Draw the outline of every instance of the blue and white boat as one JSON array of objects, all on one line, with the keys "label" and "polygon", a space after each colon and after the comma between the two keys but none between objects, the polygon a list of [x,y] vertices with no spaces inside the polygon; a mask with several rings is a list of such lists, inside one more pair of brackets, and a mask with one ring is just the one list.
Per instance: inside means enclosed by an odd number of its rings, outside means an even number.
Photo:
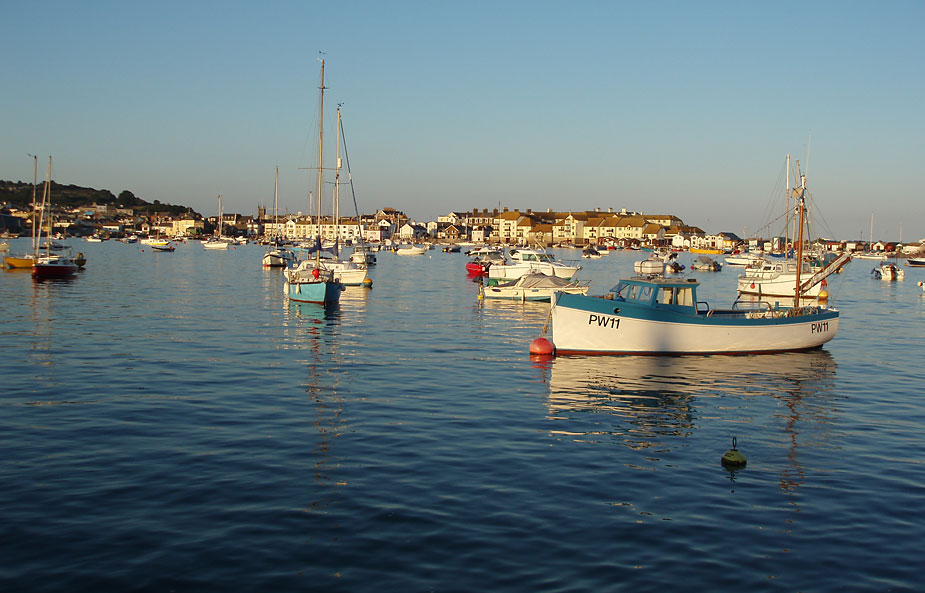
[{"label": "blue and white boat", "polygon": [[[335,278],[335,273],[321,264],[322,245],[320,236],[316,236],[314,246],[307,251],[315,254],[314,260],[309,259],[301,261],[298,265],[285,270],[286,281],[283,290],[291,302],[329,304],[339,302],[340,295],[344,288],[343,284]],[[319,129],[319,146],[317,176],[317,209],[316,228],[320,228],[321,214],[321,200],[323,185],[323,150],[324,80],[324,60],[321,59],[321,83]]]},{"label": "blue and white boat", "polygon": [[669,279],[659,276],[637,276],[620,282],[608,296],[594,297],[562,293],[555,294],[551,312],[553,345],[557,354],[734,354],[797,351],[818,348],[835,336],[838,328],[839,311],[821,305],[788,307],[763,302],[749,303],[747,308],[736,302],[731,309],[717,309],[697,299],[698,282],[692,279]]},{"label": "blue and white boat", "polygon": [[296,267],[285,270],[286,279],[284,290],[289,300],[301,303],[332,304],[339,302],[341,292],[344,290],[344,286],[335,279],[332,271],[317,267],[311,260],[304,260]]},{"label": "blue and white boat", "polygon": [[[828,295],[818,294],[816,304],[804,305],[803,291],[817,283],[815,275],[803,283],[798,269],[792,284],[793,306],[782,306],[779,302],[755,301],[745,308],[736,301],[730,309],[717,309],[697,298],[698,281],[691,279],[667,279],[659,273],[649,273],[637,268],[637,276],[622,281],[603,297],[591,297],[556,292],[550,313],[553,329],[552,346],[557,354],[735,354],[797,351],[818,348],[833,338],[838,331],[839,311],[824,305]],[[794,196],[799,200],[800,226],[797,261],[802,261],[805,176],[801,190]]]}]

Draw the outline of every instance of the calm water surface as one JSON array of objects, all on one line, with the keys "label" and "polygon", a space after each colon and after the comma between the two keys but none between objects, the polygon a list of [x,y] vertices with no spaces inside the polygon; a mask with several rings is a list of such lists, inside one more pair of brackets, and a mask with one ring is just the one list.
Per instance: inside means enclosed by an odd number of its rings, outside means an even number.
[{"label": "calm water surface", "polygon": [[[3,591],[724,591],[921,591],[925,482],[923,377],[923,270],[907,268],[906,282],[889,284],[869,278],[871,262],[855,261],[829,285],[842,314],[840,334],[822,350],[797,354],[727,357],[568,357],[531,361],[526,348],[544,327],[548,305],[476,301],[477,286],[465,278],[465,255],[433,251],[419,258],[380,253],[372,290],[350,287],[335,308],[286,303],[280,271],[261,270],[259,245],[209,253],[193,242],[166,254],[135,245],[74,243],[90,258],[87,269],[71,282],[34,283],[28,272],[0,272],[3,324],[0,328],[0,587]],[[631,253],[582,262],[593,293],[602,293],[632,269]],[[718,274],[699,273],[702,301],[730,304],[737,271],[729,267]],[[748,467],[731,475],[718,463],[735,435]],[[578,258],[579,251],[556,251],[561,258]]]}]

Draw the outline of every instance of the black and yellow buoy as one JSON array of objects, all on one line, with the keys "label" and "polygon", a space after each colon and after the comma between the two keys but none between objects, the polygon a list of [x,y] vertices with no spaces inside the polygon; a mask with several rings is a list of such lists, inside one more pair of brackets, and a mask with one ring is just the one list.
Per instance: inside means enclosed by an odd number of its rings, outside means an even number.
[{"label": "black and yellow buoy", "polygon": [[733,437],[733,441],[732,448],[724,453],[721,459],[722,465],[727,468],[737,469],[744,468],[747,462],[746,458],[736,447],[736,437]]}]

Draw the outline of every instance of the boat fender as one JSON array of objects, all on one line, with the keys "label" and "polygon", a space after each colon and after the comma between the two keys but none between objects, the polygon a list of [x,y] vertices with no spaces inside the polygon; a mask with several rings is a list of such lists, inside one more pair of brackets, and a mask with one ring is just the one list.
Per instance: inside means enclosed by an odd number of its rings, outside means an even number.
[{"label": "boat fender", "polygon": [[736,447],[736,437],[733,437],[732,449],[726,451],[721,458],[721,464],[727,468],[744,468],[747,463],[747,459]]},{"label": "boat fender", "polygon": [[320,275],[320,273],[319,269],[315,268],[312,270],[312,274],[313,278],[318,279]]},{"label": "boat fender", "polygon": [[555,354],[555,350],[553,343],[549,340],[542,337],[538,337],[531,342],[529,350],[532,355],[550,356]]},{"label": "boat fender", "polygon": [[754,289],[755,287],[755,283],[751,283],[750,288]]}]

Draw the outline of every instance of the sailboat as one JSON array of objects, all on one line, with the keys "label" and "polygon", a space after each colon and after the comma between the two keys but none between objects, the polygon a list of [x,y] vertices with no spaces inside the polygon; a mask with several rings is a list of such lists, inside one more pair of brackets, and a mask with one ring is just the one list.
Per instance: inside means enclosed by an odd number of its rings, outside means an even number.
[{"label": "sailboat", "polygon": [[202,241],[202,244],[205,249],[214,250],[227,250],[229,243],[222,239],[223,216],[222,203],[222,197],[220,193],[218,196],[218,206],[219,210],[218,221],[218,235],[207,240]]},{"label": "sailboat", "polygon": [[336,280],[332,271],[325,269],[321,266],[321,206],[323,190],[323,146],[324,84],[324,60],[321,59],[319,118],[319,145],[316,187],[317,202],[316,227],[318,231],[314,247],[308,252],[315,254],[314,260],[309,259],[301,261],[297,266],[285,270],[286,280],[284,290],[290,301],[305,303],[332,304],[339,302],[340,294],[344,289],[343,284]]},{"label": "sailboat", "polygon": [[[825,290],[825,278],[836,272],[851,260],[851,254],[842,253],[817,271],[812,269],[811,264],[803,259],[801,250],[797,258],[778,258],[762,260],[758,265],[749,266],[737,279],[737,289],[740,294],[762,297],[792,297],[794,293],[794,283],[802,278],[813,281],[800,289],[803,297],[816,298]],[[806,191],[804,174],[797,173],[802,185],[791,190],[789,181],[790,165],[790,155],[787,155],[787,185],[788,198],[800,200]],[[799,230],[799,236],[803,236],[802,225]],[[785,251],[790,252],[789,244]],[[796,165],[799,172],[799,160]]]},{"label": "sailboat", "polygon": [[275,177],[274,204],[275,235],[262,259],[262,266],[266,268],[286,267],[295,262],[295,254],[290,250],[279,245],[278,204],[278,168],[277,166]]},{"label": "sailboat", "polygon": [[38,249],[38,240],[39,224],[36,217],[37,210],[36,205],[37,171],[37,156],[32,154],[34,161],[34,174],[32,204],[32,249],[30,253],[19,255],[9,255],[4,257],[5,264],[11,269],[31,269],[35,261],[35,257]]},{"label": "sailboat", "polygon": [[47,218],[48,225],[45,255],[36,250],[32,271],[33,278],[39,280],[53,278],[67,278],[73,276],[78,271],[78,266],[68,255],[51,254],[52,213],[50,189],[51,183],[51,170],[52,158],[50,155],[42,202],[39,228],[41,229],[43,219]]},{"label": "sailboat", "polygon": [[342,124],[340,104],[337,109],[337,131],[335,177],[333,192],[333,205],[335,237],[335,241],[332,254],[328,256],[328,252],[322,253],[320,259],[320,266],[324,269],[334,273],[334,278],[346,286],[361,286],[369,284],[367,265],[350,260],[339,259],[340,239],[339,209],[340,201],[339,197],[340,173],[342,166],[342,160],[340,155]]},{"label": "sailboat", "polygon": [[872,212],[871,216],[870,231],[868,245],[868,249],[864,252],[853,255],[858,259],[877,260],[887,260],[887,255],[883,253],[873,253],[873,247],[874,243],[873,239],[874,223],[874,213]]},{"label": "sailboat", "polygon": [[[531,350],[569,354],[735,354],[795,351],[818,348],[836,336],[840,312],[827,306],[821,297],[816,305],[803,305],[804,292],[819,282],[815,274],[804,280],[801,267],[797,267],[791,288],[792,306],[762,302],[752,304],[736,301],[730,309],[714,308],[697,297],[698,282],[691,278],[667,278],[660,274],[642,274],[619,282],[606,296],[596,297],[559,293],[554,295],[550,313],[553,330],[552,344],[543,344],[539,338],[531,346]],[[805,174],[799,189],[794,195],[798,205],[800,227],[797,246],[797,261],[802,261],[803,254],[805,205]]]}]

